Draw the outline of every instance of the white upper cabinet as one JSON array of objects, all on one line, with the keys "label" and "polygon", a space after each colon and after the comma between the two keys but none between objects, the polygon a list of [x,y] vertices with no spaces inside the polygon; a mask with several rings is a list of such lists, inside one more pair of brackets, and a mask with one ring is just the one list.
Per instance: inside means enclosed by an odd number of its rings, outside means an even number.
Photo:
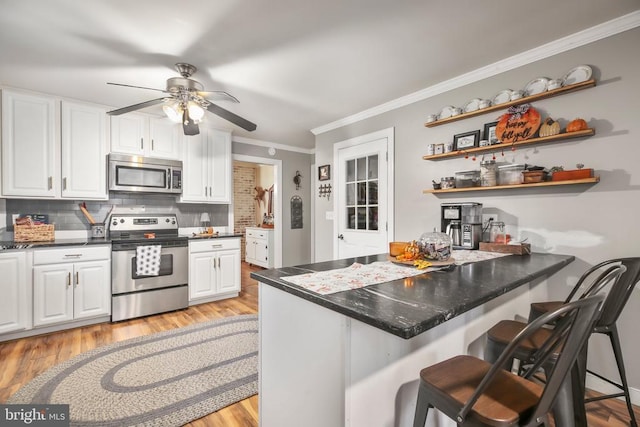
[{"label": "white upper cabinet", "polygon": [[108,199],[108,195],[106,183],[106,157],[108,148],[107,133],[107,122],[106,109],[72,102],[63,101],[61,114],[62,124],[62,197],[80,199]]},{"label": "white upper cabinet", "polygon": [[231,203],[232,166],[231,151],[231,133],[201,126],[199,135],[184,137],[183,152],[183,191],[180,201],[190,203]]},{"label": "white upper cabinet", "polygon": [[35,198],[74,198],[106,200],[108,196],[106,188],[106,173],[107,135],[106,108],[66,101],[53,97],[3,89],[2,96],[2,193],[4,197]]},{"label": "white upper cabinet", "polygon": [[60,153],[58,101],[54,98],[6,90],[2,90],[2,195],[7,196],[53,198],[59,194],[60,183],[58,177]]},{"label": "white upper cabinet", "polygon": [[111,116],[111,152],[159,158],[174,159],[180,159],[181,126],[170,121],[166,118],[156,118],[134,113],[128,113],[118,116]]}]

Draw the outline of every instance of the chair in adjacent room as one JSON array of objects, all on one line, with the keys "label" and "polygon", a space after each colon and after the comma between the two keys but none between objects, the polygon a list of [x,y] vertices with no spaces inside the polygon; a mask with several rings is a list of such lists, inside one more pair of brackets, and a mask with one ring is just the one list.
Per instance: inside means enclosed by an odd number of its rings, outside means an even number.
[{"label": "chair in adjacent room", "polygon": [[[632,426],[637,427],[637,423],[630,399],[622,355],[621,347],[616,326],[616,322],[633,290],[640,279],[640,258],[623,258],[602,262],[586,271],[578,281],[565,301],[557,301],[538,303],[532,303],[528,321],[534,320],[542,314],[558,307],[570,301],[585,297],[606,287],[607,295],[600,316],[594,326],[592,333],[603,333],[609,335],[621,380],[621,385],[591,371],[587,371],[622,390],[621,393],[600,396],[586,399],[582,395],[576,402],[588,403],[592,401],[624,396],[630,416]],[[489,361],[494,361],[514,336],[526,325],[522,322],[505,320],[498,323],[487,332],[488,338],[485,359]],[[516,358],[526,363],[538,346],[537,342],[544,337],[544,330],[540,336],[531,340],[516,353]],[[579,390],[584,388],[586,364],[586,347],[581,359],[580,370],[574,380],[581,383]],[[580,409],[575,414],[581,422],[586,423],[584,411]],[[553,366],[553,357],[546,367],[545,371]],[[589,285],[579,295],[579,291],[584,288],[585,284]]]},{"label": "chair in adjacent room", "polygon": [[[435,408],[457,422],[458,426],[550,426],[549,415],[554,401],[587,340],[605,296],[600,294],[566,304],[555,310],[545,314],[527,325],[510,343],[494,364],[472,356],[457,356],[421,370],[416,410],[414,420],[414,427],[424,427],[429,409]],[[557,326],[552,330],[536,356],[536,361],[522,377],[501,368],[524,342],[548,324],[559,319]],[[554,368],[542,384],[532,379],[532,375],[550,357],[558,356]]]}]

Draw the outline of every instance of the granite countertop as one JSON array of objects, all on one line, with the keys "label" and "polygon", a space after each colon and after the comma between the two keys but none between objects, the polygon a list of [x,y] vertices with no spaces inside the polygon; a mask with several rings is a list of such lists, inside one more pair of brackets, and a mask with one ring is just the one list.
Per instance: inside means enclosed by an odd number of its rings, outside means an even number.
[{"label": "granite countertop", "polygon": [[528,256],[512,255],[455,267],[452,271],[427,273],[409,278],[326,295],[321,295],[285,281],[281,277],[317,271],[323,271],[347,267],[356,262],[366,264],[376,261],[387,261],[388,254],[384,254],[253,272],[249,274],[253,279],[347,316],[363,322],[405,339],[413,337],[537,278],[552,274],[573,261],[574,256],[535,253]]},{"label": "granite countertop", "polygon": [[[111,244],[111,239],[107,238],[64,238],[62,239],[56,239],[52,241],[36,242],[17,242],[10,240],[0,241],[0,252],[10,250],[19,250],[30,249],[47,248],[69,246],[78,246]],[[212,239],[221,238],[238,238],[244,235],[241,233],[221,233],[210,236],[203,236],[188,234],[181,235],[180,237],[186,237],[190,240]]]}]

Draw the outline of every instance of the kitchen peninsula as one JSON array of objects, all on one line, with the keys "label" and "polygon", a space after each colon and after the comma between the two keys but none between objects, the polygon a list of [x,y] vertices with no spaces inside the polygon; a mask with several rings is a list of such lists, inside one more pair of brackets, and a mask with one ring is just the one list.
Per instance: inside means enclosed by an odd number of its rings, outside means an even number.
[{"label": "kitchen peninsula", "polygon": [[[528,303],[545,297],[541,282],[574,260],[573,255],[533,254],[529,256],[509,256],[458,266],[453,271],[431,272],[408,278],[326,295],[317,294],[282,279],[287,276],[344,268],[356,262],[363,264],[388,260],[385,254],[254,272],[250,276],[259,281],[260,351],[260,422],[263,427],[326,426],[368,427],[373,426],[412,426],[419,369],[458,354],[482,355],[485,331],[497,321],[528,313]],[[456,424],[440,415],[439,426]]]}]

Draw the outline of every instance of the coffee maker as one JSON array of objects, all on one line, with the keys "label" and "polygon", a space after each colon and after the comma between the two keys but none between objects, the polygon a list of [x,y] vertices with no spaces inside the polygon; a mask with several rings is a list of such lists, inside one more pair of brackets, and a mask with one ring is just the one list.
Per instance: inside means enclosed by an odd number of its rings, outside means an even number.
[{"label": "coffee maker", "polygon": [[466,202],[462,203],[445,203],[441,204],[441,231],[449,235],[452,239],[452,244],[454,249],[478,249],[482,236],[482,204],[474,202]]}]

